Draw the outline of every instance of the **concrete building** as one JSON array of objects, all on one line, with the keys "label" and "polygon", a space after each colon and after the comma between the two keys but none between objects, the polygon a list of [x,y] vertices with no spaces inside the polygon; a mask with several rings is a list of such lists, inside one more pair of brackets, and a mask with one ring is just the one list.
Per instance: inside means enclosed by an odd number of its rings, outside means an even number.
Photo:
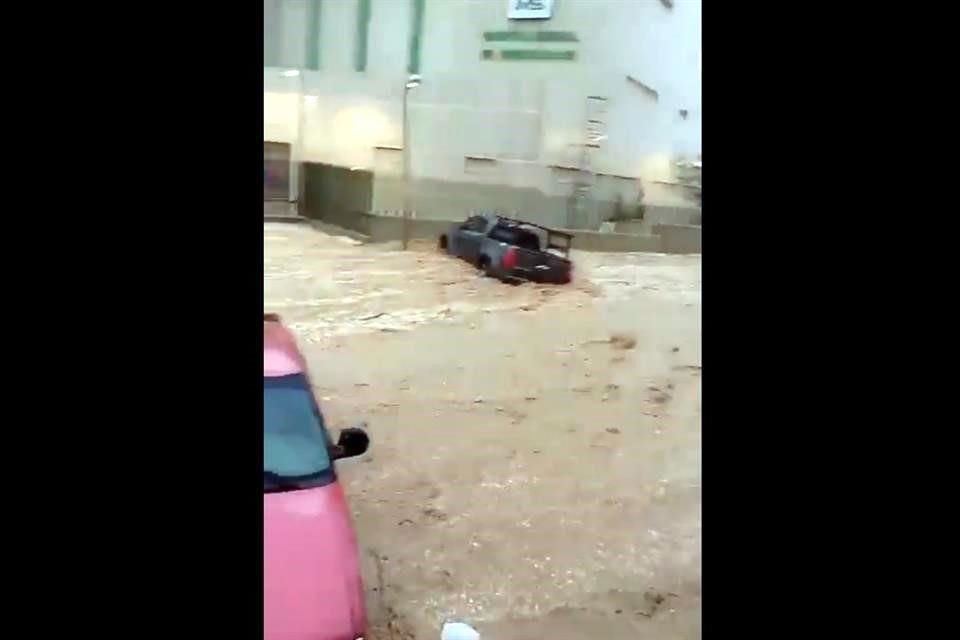
[{"label": "concrete building", "polygon": [[264,141],[288,144],[293,158],[373,171],[372,210],[394,210],[402,208],[402,98],[408,74],[419,73],[423,84],[410,91],[408,105],[411,204],[419,217],[460,217],[472,208],[514,210],[549,224],[594,227],[620,207],[630,208],[641,196],[646,206],[689,206],[688,194],[672,185],[675,159],[699,155],[701,112],[700,68],[701,0],[264,0]]}]

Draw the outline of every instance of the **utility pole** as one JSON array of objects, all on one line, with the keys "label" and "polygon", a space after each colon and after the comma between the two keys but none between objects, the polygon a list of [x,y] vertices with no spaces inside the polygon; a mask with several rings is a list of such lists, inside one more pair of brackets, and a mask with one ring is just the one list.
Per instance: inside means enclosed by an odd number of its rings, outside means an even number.
[{"label": "utility pole", "polygon": [[409,243],[411,210],[410,201],[410,143],[408,109],[408,98],[410,90],[419,86],[421,79],[419,75],[413,74],[406,79],[403,91],[402,108],[402,138],[403,168],[402,172],[403,190],[402,247],[406,251]]},{"label": "utility pole", "polygon": [[288,172],[288,202],[295,204],[298,215],[302,215],[302,190],[303,180],[302,175],[303,151],[303,140],[305,116],[304,74],[298,69],[287,69],[281,73],[285,78],[297,78],[297,124],[296,137],[291,151],[290,164]]}]

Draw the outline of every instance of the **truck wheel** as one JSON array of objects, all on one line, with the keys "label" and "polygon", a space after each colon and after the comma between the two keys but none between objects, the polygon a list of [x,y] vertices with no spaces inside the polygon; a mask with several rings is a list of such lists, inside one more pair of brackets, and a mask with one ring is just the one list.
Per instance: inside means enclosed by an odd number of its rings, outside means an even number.
[{"label": "truck wheel", "polygon": [[490,272],[490,268],[491,264],[489,257],[485,256],[481,256],[478,262],[478,267],[481,273],[485,277],[492,277]]}]

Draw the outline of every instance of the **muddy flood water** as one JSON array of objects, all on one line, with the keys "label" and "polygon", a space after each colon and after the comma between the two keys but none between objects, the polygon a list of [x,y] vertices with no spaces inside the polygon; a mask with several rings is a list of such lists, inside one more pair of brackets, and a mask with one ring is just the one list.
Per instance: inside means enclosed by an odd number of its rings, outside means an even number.
[{"label": "muddy flood water", "polygon": [[373,442],[368,455],[339,465],[360,541],[373,640],[437,640],[444,619],[467,620],[486,640],[700,638],[700,257],[645,254],[574,254],[575,280],[571,286],[508,285],[478,276],[474,269],[425,245],[405,253],[392,246],[363,245],[301,225],[265,224],[265,310],[278,312],[299,337],[329,424],[335,429],[365,420]]}]

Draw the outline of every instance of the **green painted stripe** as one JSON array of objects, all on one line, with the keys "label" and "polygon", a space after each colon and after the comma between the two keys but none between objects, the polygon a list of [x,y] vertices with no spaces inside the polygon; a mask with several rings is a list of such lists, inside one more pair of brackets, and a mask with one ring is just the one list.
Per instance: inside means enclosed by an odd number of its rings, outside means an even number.
[{"label": "green painted stripe", "polygon": [[555,60],[572,61],[576,59],[576,52],[571,50],[544,50],[524,49],[500,50],[500,59],[507,60],[522,60],[526,61],[533,60]]},{"label": "green painted stripe", "polygon": [[358,0],[358,5],[356,29],[354,69],[357,71],[365,71],[367,66],[368,46],[368,36],[371,13],[371,0]]},{"label": "green painted stripe", "polygon": [[320,66],[320,42],[321,20],[321,0],[309,0],[308,7],[305,66],[309,70],[319,70]]},{"label": "green painted stripe", "polygon": [[413,22],[410,36],[408,62],[408,72],[412,74],[419,73],[420,67],[421,50],[423,29],[423,22],[425,7],[425,0],[411,0],[412,4],[413,18]]},{"label": "green painted stripe", "polygon": [[575,32],[565,31],[488,31],[483,34],[485,42],[580,42]]}]

